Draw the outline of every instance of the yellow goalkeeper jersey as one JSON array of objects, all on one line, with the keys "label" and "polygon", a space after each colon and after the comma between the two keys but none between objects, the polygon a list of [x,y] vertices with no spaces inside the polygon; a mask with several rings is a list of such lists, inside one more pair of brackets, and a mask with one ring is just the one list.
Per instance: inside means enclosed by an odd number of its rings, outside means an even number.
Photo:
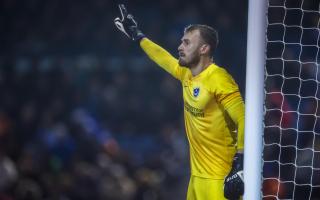
[{"label": "yellow goalkeeper jersey", "polygon": [[162,48],[145,37],[140,43],[142,48],[151,59],[176,78],[181,81],[183,88],[184,112],[185,124],[186,132],[190,148],[191,175],[215,179],[222,179],[229,173],[232,163],[233,156],[237,150],[243,149],[244,121],[244,104],[237,85],[231,76],[222,68],[214,64],[212,64],[196,76],[192,76],[190,69],[183,67],[178,64],[178,60]]}]

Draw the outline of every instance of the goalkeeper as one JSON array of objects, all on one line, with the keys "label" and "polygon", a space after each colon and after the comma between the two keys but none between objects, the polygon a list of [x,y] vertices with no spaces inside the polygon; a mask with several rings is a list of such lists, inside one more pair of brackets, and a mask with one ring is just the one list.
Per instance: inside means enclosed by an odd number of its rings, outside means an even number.
[{"label": "goalkeeper", "polygon": [[124,5],[120,3],[121,18],[115,18],[115,24],[119,30],[132,40],[140,44],[141,47],[148,56],[152,60],[169,73],[181,82],[183,91],[185,127],[190,149],[191,175],[188,188],[187,200],[203,200],[240,199],[244,191],[243,174],[244,122],[244,104],[238,86],[228,72],[214,63],[212,55],[218,44],[218,36],[216,31],[212,28],[206,25],[191,25],[185,28],[181,43],[178,49],[179,55],[179,59],[174,58],[171,54],[147,38],[139,29],[136,22],[131,14],[128,14]]}]

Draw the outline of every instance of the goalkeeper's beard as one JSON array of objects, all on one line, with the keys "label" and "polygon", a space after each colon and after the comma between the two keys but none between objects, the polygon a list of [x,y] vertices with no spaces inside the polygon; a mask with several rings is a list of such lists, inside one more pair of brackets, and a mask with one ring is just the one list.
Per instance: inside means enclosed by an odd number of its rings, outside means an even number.
[{"label": "goalkeeper's beard", "polygon": [[200,61],[200,57],[196,52],[194,53],[189,56],[191,58],[187,59],[186,60],[186,56],[181,57],[180,55],[179,59],[179,64],[180,66],[184,66],[189,68],[193,68],[192,67],[197,65]]}]

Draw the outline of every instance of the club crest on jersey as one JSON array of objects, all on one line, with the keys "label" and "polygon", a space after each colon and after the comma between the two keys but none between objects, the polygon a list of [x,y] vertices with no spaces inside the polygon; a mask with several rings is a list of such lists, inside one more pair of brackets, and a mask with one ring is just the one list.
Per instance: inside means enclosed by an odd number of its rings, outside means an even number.
[{"label": "club crest on jersey", "polygon": [[193,93],[194,97],[198,97],[198,96],[200,92],[200,88],[198,87],[197,87],[193,89]]}]

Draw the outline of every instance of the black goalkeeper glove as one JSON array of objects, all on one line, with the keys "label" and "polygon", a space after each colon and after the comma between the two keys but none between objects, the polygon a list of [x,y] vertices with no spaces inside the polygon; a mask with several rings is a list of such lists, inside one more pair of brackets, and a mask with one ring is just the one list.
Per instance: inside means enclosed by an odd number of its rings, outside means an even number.
[{"label": "black goalkeeper glove", "polygon": [[117,28],[122,32],[128,37],[134,41],[139,41],[145,36],[139,29],[136,22],[131,14],[128,14],[128,13],[124,5],[125,4],[119,4],[119,7],[122,19],[118,18],[120,17],[115,18],[114,22]]},{"label": "black goalkeeper glove", "polygon": [[240,199],[240,196],[242,196],[244,192],[243,172],[243,154],[241,153],[236,153],[233,160],[232,168],[230,172],[224,181],[224,194],[225,198],[232,200],[236,200]]}]

